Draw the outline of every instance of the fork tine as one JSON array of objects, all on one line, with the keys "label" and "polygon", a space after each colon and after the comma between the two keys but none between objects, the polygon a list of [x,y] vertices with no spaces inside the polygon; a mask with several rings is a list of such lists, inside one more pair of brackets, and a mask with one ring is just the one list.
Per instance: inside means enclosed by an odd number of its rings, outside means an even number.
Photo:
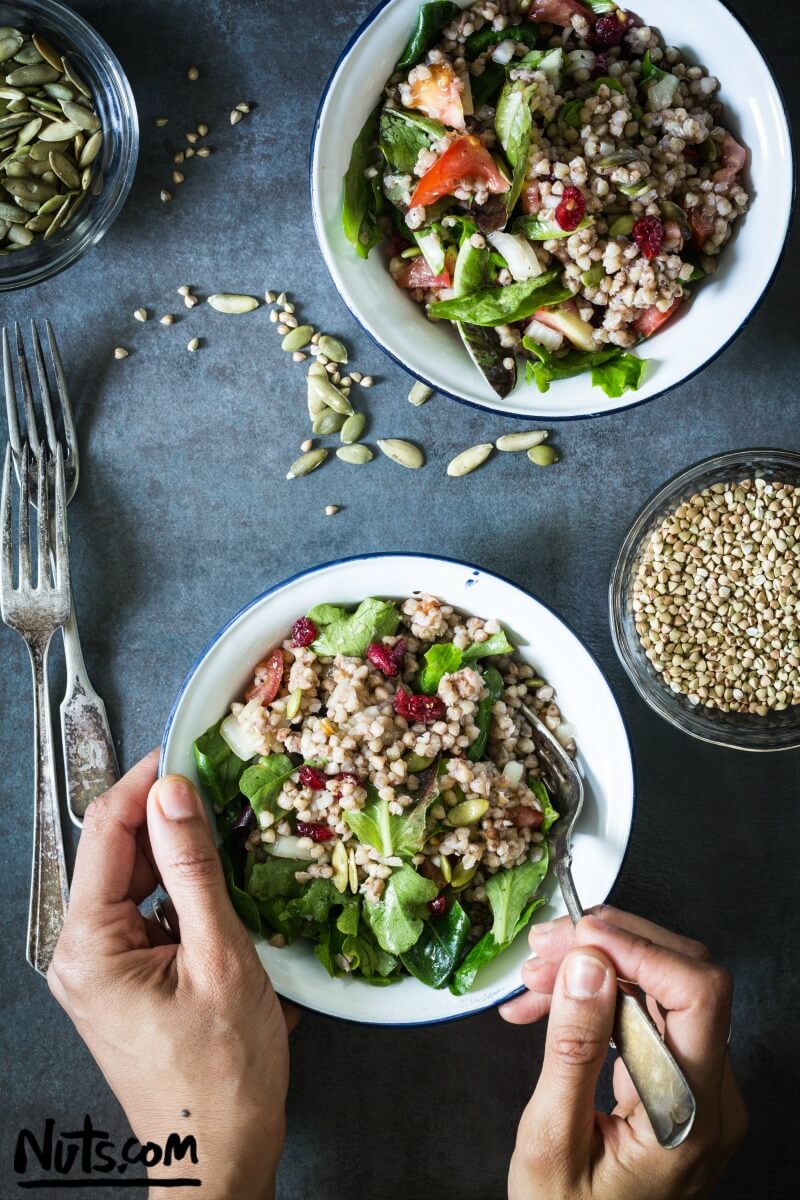
[{"label": "fork tine", "polygon": [[55,587],[61,593],[69,581],[69,555],[67,525],[67,507],[64,462],[62,447],[59,443],[56,448],[55,501]]},{"label": "fork tine", "polygon": [[19,323],[15,322],[17,356],[27,424],[27,439],[35,458],[40,458],[41,445],[38,431],[29,372],[25,348]]},{"label": "fork tine", "polygon": [[61,407],[66,449],[66,463],[78,470],[78,444],[72,408],[68,392],[64,370],[60,354],[53,329],[49,320],[45,320],[45,326],[52,360],[57,392]]},{"label": "fork tine", "polygon": [[44,362],[39,334],[35,321],[31,320],[31,327],[35,361],[41,397],[42,410],[46,429],[46,436],[51,452],[54,452],[58,440],[54,420],[50,396],[49,382]]},{"label": "fork tine", "polygon": [[12,526],[12,505],[10,481],[12,454],[12,446],[9,442],[6,449],[2,481],[2,497],[0,501],[2,512],[2,523],[0,527],[0,544],[2,548],[2,562],[0,566],[0,599],[4,609],[13,588],[13,578],[12,555],[13,549]]},{"label": "fork tine", "polygon": [[36,459],[37,467],[37,523],[38,543],[37,590],[48,590],[51,585],[49,552],[50,546],[49,494],[48,479],[48,462],[46,448]]},{"label": "fork tine", "polygon": [[18,585],[21,590],[32,586],[31,565],[30,522],[30,488],[29,484],[30,456],[28,446],[24,443],[19,461],[19,480],[20,488],[18,518],[19,532],[19,547],[18,552],[19,570]]},{"label": "fork tine", "polygon": [[4,386],[10,446],[15,459],[19,457],[21,450],[20,430],[19,425],[15,384],[7,329],[3,326],[2,339]]}]

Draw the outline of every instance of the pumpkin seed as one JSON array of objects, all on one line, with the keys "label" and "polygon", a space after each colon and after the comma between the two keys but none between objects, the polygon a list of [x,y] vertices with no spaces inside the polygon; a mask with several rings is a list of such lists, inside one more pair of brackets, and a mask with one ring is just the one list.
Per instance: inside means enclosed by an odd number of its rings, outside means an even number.
[{"label": "pumpkin seed", "polygon": [[55,195],[41,204],[38,210],[38,216],[46,216],[56,211],[60,207],[63,202],[61,195]]},{"label": "pumpkin seed", "polygon": [[61,73],[63,69],[63,62],[61,56],[49,42],[39,34],[36,33],[32,35],[32,42],[40,57],[46,61],[56,70]]},{"label": "pumpkin seed", "polygon": [[293,691],[289,697],[286,708],[286,715],[287,719],[292,720],[297,716],[301,708],[302,696],[302,689],[298,687]]},{"label": "pumpkin seed", "polygon": [[18,225],[12,225],[7,234],[7,240],[10,242],[20,246],[28,246],[34,241],[34,233],[25,226],[17,224]]},{"label": "pumpkin seed", "polygon": [[336,412],[341,413],[345,416],[350,416],[354,412],[352,405],[347,397],[332,384],[328,378],[314,375],[310,377],[308,381],[309,397],[313,393],[317,399]]},{"label": "pumpkin seed", "polygon": [[15,205],[0,201],[0,220],[4,221],[10,224],[26,224],[27,218],[24,211]]},{"label": "pumpkin seed", "polygon": [[40,117],[35,117],[22,127],[17,136],[17,144],[20,146],[26,145],[33,140],[34,136],[39,132],[44,120]]},{"label": "pumpkin seed", "polygon": [[490,455],[494,448],[492,443],[484,443],[472,447],[462,452],[450,461],[447,468],[447,475],[451,477],[459,477],[469,474],[483,464]]},{"label": "pumpkin seed", "polygon": [[448,811],[445,823],[454,828],[469,826],[477,823],[490,808],[489,800],[484,798],[472,798],[461,802]]},{"label": "pumpkin seed", "polygon": [[0,63],[14,56],[23,44],[24,40],[21,34],[11,30],[0,39]]},{"label": "pumpkin seed", "polygon": [[463,863],[460,859],[452,875],[451,886],[454,892],[463,890],[470,883],[476,872],[477,866],[466,869],[463,867]]},{"label": "pumpkin seed", "polygon": [[547,431],[534,431],[513,433],[501,436],[495,443],[496,448],[500,451],[512,452],[529,450],[546,440],[549,435]]},{"label": "pumpkin seed", "polygon": [[87,98],[91,99],[91,91],[80,75],[75,69],[70,59],[65,54],[62,59],[64,73],[69,81]]},{"label": "pumpkin seed", "polygon": [[54,82],[59,79],[60,72],[47,63],[42,62],[37,64],[21,66],[6,76],[6,85],[24,87],[39,84]]},{"label": "pumpkin seed", "polygon": [[329,436],[338,432],[344,423],[345,419],[343,414],[337,413],[330,409],[325,408],[313,419],[312,426],[312,431],[319,436]]},{"label": "pumpkin seed", "polygon": [[348,853],[348,877],[350,889],[354,894],[358,894],[358,874],[354,850],[351,848]]},{"label": "pumpkin seed", "polygon": [[541,467],[546,467],[559,461],[559,455],[553,446],[547,445],[540,445],[529,450],[527,456],[532,463]]},{"label": "pumpkin seed", "polygon": [[340,446],[336,451],[336,457],[342,461],[352,465],[362,465],[372,460],[374,456],[369,447],[360,443]]},{"label": "pumpkin seed", "polygon": [[318,344],[320,352],[324,355],[332,362],[343,364],[348,361],[348,354],[346,348],[340,340],[328,335],[322,335],[319,340]]},{"label": "pumpkin seed", "polygon": [[337,891],[342,894],[347,890],[348,884],[348,852],[343,842],[337,840],[331,855],[331,864],[333,868],[332,882]]},{"label": "pumpkin seed", "polygon": [[316,469],[325,461],[328,456],[328,451],[323,448],[317,448],[302,455],[292,464],[287,474],[286,478],[290,480],[298,477],[302,477],[310,473]]},{"label": "pumpkin seed", "polygon": [[38,110],[59,115],[61,114],[60,106],[49,100],[44,100],[36,97],[29,97],[29,103]]},{"label": "pumpkin seed", "polygon": [[340,440],[346,445],[358,442],[363,435],[366,424],[366,418],[363,413],[355,412],[345,421],[340,432]]},{"label": "pumpkin seed", "polygon": [[48,83],[44,84],[42,89],[47,96],[55,100],[73,100],[75,94],[73,90],[62,83]]},{"label": "pumpkin seed", "polygon": [[49,162],[53,171],[66,186],[71,189],[76,189],[81,186],[81,176],[69,158],[61,152],[56,151],[52,151],[49,156]]},{"label": "pumpkin seed", "polygon": [[12,101],[17,100],[24,100],[26,97],[26,93],[20,89],[3,86],[0,86],[0,99],[4,99]]},{"label": "pumpkin seed", "polygon": [[299,351],[309,343],[314,331],[312,325],[300,325],[293,329],[287,334],[283,338],[281,345],[282,350],[289,352]]},{"label": "pumpkin seed", "polygon": [[50,225],[43,235],[45,240],[49,240],[58,230],[63,224],[67,214],[67,211],[70,205],[70,197],[67,198],[59,209],[58,209],[53,218]]},{"label": "pumpkin seed", "polygon": [[418,755],[414,753],[409,753],[404,760],[407,770],[412,773],[418,773],[428,769],[435,761],[433,757],[427,757]]},{"label": "pumpkin seed", "polygon": [[31,41],[28,45],[24,45],[21,49],[14,57],[14,61],[22,65],[31,65],[43,62],[42,57],[34,44]]},{"label": "pumpkin seed", "polygon": [[446,882],[450,883],[452,879],[452,866],[447,855],[440,855],[440,870]]},{"label": "pumpkin seed", "polygon": [[402,439],[389,438],[378,440],[377,444],[382,453],[400,465],[410,469],[417,469],[423,466],[425,460],[422,451],[414,444]]},{"label": "pumpkin seed", "polygon": [[92,180],[92,170],[91,166],[87,166],[82,172],[80,178],[80,184],[81,190],[85,192],[89,187]]},{"label": "pumpkin seed", "polygon": [[78,131],[79,127],[73,123],[68,121],[61,122],[52,122],[50,125],[43,129],[40,135],[40,140],[46,142],[68,141],[72,139]]},{"label": "pumpkin seed", "polygon": [[326,377],[326,373],[324,367],[315,361],[310,364],[307,374],[307,377]]},{"label": "pumpkin seed", "polygon": [[244,314],[252,311],[259,306],[259,300],[253,296],[227,293],[220,293],[209,296],[207,301],[211,307],[220,312],[227,314]]},{"label": "pumpkin seed", "polygon": [[31,119],[32,114],[27,110],[22,112],[13,112],[1,118],[0,119],[0,129],[4,130],[16,128],[23,126]]},{"label": "pumpkin seed", "polygon": [[408,395],[408,400],[413,406],[418,407],[426,403],[434,394],[432,389],[418,380],[412,387]]}]

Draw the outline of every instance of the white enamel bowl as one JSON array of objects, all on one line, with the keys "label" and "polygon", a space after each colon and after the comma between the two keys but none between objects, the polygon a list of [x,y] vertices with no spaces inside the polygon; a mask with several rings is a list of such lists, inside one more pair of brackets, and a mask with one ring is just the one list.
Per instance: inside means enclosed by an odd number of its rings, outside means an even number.
[{"label": "white enamel bowl", "polygon": [[[368,595],[402,598],[417,590],[427,590],[467,612],[501,619],[524,657],[555,686],[564,716],[574,725],[588,794],[575,843],[574,870],[577,889],[586,907],[606,900],[621,868],[631,832],[634,804],[634,772],[629,741],[618,706],[602,672],[583,644],[553,611],[515,585],[495,575],[452,560],[413,554],[387,554],[351,558],[314,568],[279,584],[254,600],[215,635],[185,679],[169,717],[162,746],[160,772],[182,772],[198,783],[192,752],[193,740],[223,715],[252,678],[252,668],[266,650],[284,638],[294,620],[319,602],[356,603]],[[352,979],[330,979],[305,941],[280,950],[255,937],[258,952],[277,990],[284,998],[328,1015],[370,1024],[415,1025],[454,1019],[495,1005],[518,991],[521,965],[529,954],[525,937],[479,976],[478,985],[463,998],[431,989],[410,978],[383,990]],[[549,879],[550,904],[538,914],[543,921],[565,913],[564,905]]]},{"label": "white enamel bowl", "polygon": [[386,0],[372,12],[348,43],[325,89],[315,125],[311,158],[311,194],[315,227],[322,253],[342,298],[364,329],[391,358],[437,391],[476,406],[514,416],[554,420],[606,414],[643,403],[684,382],[708,364],[733,340],[754,313],[778,266],[790,225],[794,191],[794,167],[790,134],[783,100],[766,60],[736,16],[719,0],[632,0],[631,8],[658,28],[668,43],[683,47],[690,62],[701,63],[720,79],[726,122],[751,153],[747,181],[753,205],[722,256],[719,272],[699,288],[685,314],[670,324],[640,352],[651,361],[642,387],[617,399],[609,399],[584,376],[554,384],[545,395],[522,381],[508,399],[499,399],[473,366],[453,329],[428,322],[419,307],[392,283],[381,250],[374,250],[366,263],[358,258],[341,231],[342,182],[353,143],[401,53],[422,0]]}]

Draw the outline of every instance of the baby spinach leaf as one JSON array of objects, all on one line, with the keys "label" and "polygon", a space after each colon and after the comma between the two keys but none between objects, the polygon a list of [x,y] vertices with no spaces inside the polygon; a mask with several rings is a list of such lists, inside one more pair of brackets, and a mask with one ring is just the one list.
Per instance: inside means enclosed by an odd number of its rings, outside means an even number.
[{"label": "baby spinach leaf", "polygon": [[396,604],[372,598],[364,599],[354,613],[341,617],[323,625],[312,645],[312,650],[319,656],[334,657],[339,654],[349,657],[364,657],[369,644],[396,633],[400,620],[400,614]]},{"label": "baby spinach leaf", "polygon": [[321,603],[310,610],[307,615],[318,627],[346,619],[347,615],[346,610],[342,607],[325,603]]},{"label": "baby spinach leaf", "polygon": [[423,922],[422,918],[427,902],[435,898],[438,893],[436,885],[416,872],[413,867],[406,864],[395,869],[387,880],[380,900],[376,904],[367,900],[364,906],[364,916],[380,947],[392,955],[402,955],[416,943],[422,931]]},{"label": "baby spinach leaf", "polygon": [[344,178],[344,195],[342,213],[342,222],[344,233],[360,257],[367,259],[370,250],[382,237],[375,221],[378,213],[376,192],[366,174],[367,169],[374,164],[377,152],[379,109],[376,108],[368,117],[352,148],[350,163]]},{"label": "baby spinach leaf", "polygon": [[424,4],[418,13],[414,29],[402,55],[395,70],[405,69],[416,64],[437,36],[453,19],[460,11],[456,4],[447,0],[434,0],[432,2]]},{"label": "baby spinach leaf", "polygon": [[437,762],[431,768],[417,803],[402,815],[391,814],[389,810],[388,801],[380,797],[373,785],[367,785],[368,803],[360,810],[352,810],[344,813],[344,819],[362,844],[370,845],[385,857],[397,854],[414,854],[420,850],[425,841],[428,812],[438,795]]},{"label": "baby spinach leaf", "polygon": [[445,125],[424,116],[398,109],[383,108],[380,120],[380,146],[389,165],[399,174],[413,174],[420,152],[429,149],[433,140],[443,137],[446,131]]},{"label": "baby spinach leaf", "polygon": [[521,42],[530,47],[536,47],[538,36],[538,27],[531,23],[524,23],[507,27],[502,30],[494,30],[490,24],[468,36],[465,42],[465,55],[468,61],[473,61],[486,50],[507,40]]},{"label": "baby spinach leaf", "polygon": [[477,762],[482,760],[485,756],[491,722],[492,710],[494,704],[503,696],[504,684],[501,674],[493,667],[487,667],[483,673],[483,680],[487,690],[487,694],[479,703],[476,718],[476,724],[479,730],[479,734],[468,750],[467,756],[470,761]]},{"label": "baby spinach leaf", "polygon": [[472,244],[470,234],[466,228],[476,233],[476,226],[471,222],[465,222],[453,275],[453,289],[455,296],[459,297],[473,293],[486,285],[489,252],[486,246],[477,247]]},{"label": "baby spinach leaf", "polygon": [[296,898],[289,900],[286,906],[286,915],[314,923],[320,923],[327,922],[332,906],[339,904],[341,897],[329,879],[315,879],[305,885],[302,894]]},{"label": "baby spinach leaf", "polygon": [[272,754],[265,757],[260,758],[258,764],[247,768],[242,775],[239,785],[257,816],[267,810],[277,815],[277,800],[284,782],[290,778],[298,769],[286,754]]},{"label": "baby spinach leaf", "polygon": [[507,82],[501,94],[495,116],[495,127],[502,146],[513,172],[511,188],[506,196],[507,212],[511,214],[519,198],[527,173],[533,121],[530,102],[537,85],[516,80]]},{"label": "baby spinach leaf", "polygon": [[547,903],[544,897],[532,901],[521,915],[508,942],[499,945],[495,940],[491,931],[487,931],[479,941],[473,946],[457,969],[450,985],[450,991],[455,995],[463,995],[470,989],[479,970],[505,951],[528,924],[533,913]]},{"label": "baby spinach leaf", "polygon": [[553,806],[548,789],[543,781],[529,776],[528,785],[539,801],[544,818],[541,828],[543,833],[547,833],[555,822],[560,819],[560,815]]},{"label": "baby spinach leaf", "polygon": [[332,978],[343,973],[336,963],[332,939],[332,932],[329,924],[320,929],[319,939],[314,947],[313,953]]},{"label": "baby spinach leaf", "polygon": [[549,858],[546,842],[542,842],[542,857],[536,862],[527,861],[515,867],[501,870],[487,879],[485,888],[494,918],[491,932],[497,945],[510,941],[524,909],[539,887],[547,874]]},{"label": "baby spinach leaf", "polygon": [[484,104],[488,104],[504,84],[506,76],[504,67],[490,59],[486,61],[483,73],[478,76],[471,76],[470,82],[473,104],[476,110]]},{"label": "baby spinach leaf", "polygon": [[445,986],[461,958],[470,926],[470,919],[459,903],[455,900],[442,915],[429,918],[424,921],[422,932],[416,943],[401,956],[402,963],[410,973],[427,986],[438,988]]},{"label": "baby spinach leaf", "polygon": [[239,795],[240,790],[239,781],[246,764],[234,754],[219,732],[222,719],[203,733],[194,743],[193,751],[199,777],[215,809],[219,811]]},{"label": "baby spinach leaf", "polygon": [[336,927],[338,931],[345,935],[357,933],[361,914],[361,897],[348,892],[342,893],[339,899],[343,907],[336,920]]},{"label": "baby spinach leaf", "polygon": [[483,657],[507,654],[512,653],[514,648],[509,641],[502,627],[498,632],[491,634],[484,642],[472,642],[463,652],[463,662],[471,662]]},{"label": "baby spinach leaf", "polygon": [[432,303],[428,310],[431,317],[456,321],[464,321],[481,326],[492,326],[517,322],[530,316],[540,307],[555,304],[571,297],[572,293],[557,282],[558,273],[554,268],[535,278],[510,284],[504,287],[483,289],[468,296]]},{"label": "baby spinach leaf", "polygon": [[480,326],[465,322],[456,322],[456,326],[473,363],[499,397],[504,398],[512,393],[516,385],[517,375],[516,359],[502,345],[497,331],[493,328]]},{"label": "baby spinach leaf", "polygon": [[637,390],[641,384],[648,362],[624,351],[616,358],[592,368],[591,378],[593,386],[599,386],[609,398],[619,398],[628,390]]},{"label": "baby spinach leaf", "polygon": [[543,393],[549,390],[550,383],[591,371],[593,384],[601,387],[611,398],[621,396],[625,390],[639,388],[647,361],[626,352],[619,347],[611,347],[601,350],[589,352],[573,350],[562,356],[557,356],[525,336],[522,346],[538,359],[537,363],[529,364],[530,370],[529,374]]},{"label": "baby spinach leaf", "polygon": [[279,933],[284,937],[286,944],[292,944],[302,933],[302,924],[298,919],[287,916],[287,907],[289,902],[283,896],[276,896],[269,900],[257,902],[257,906],[262,918],[262,928],[265,924],[273,932]]},{"label": "baby spinach leaf", "polygon": [[294,873],[307,870],[308,862],[301,860],[290,860],[271,856],[264,862],[253,862],[249,869],[246,882],[246,892],[259,902],[266,902],[278,897],[285,899],[293,899],[302,895],[306,885],[296,881]]},{"label": "baby spinach leaf", "polygon": [[436,693],[441,678],[446,674],[450,674],[459,670],[462,660],[462,651],[452,643],[432,645],[425,653],[425,665],[420,673],[420,689],[423,694],[432,695]]},{"label": "baby spinach leaf", "polygon": [[221,847],[219,853],[226,885],[234,908],[240,918],[246,926],[255,932],[260,933],[262,929],[262,925],[258,906],[250,895],[235,883],[233,866],[228,853]]}]

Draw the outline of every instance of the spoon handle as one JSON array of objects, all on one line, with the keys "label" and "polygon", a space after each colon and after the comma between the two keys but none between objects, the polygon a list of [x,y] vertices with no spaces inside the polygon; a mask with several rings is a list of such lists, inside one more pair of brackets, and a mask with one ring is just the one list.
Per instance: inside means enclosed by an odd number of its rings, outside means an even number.
[{"label": "spoon handle", "polygon": [[[632,1079],[650,1121],[659,1144],[668,1149],[675,1148],[685,1140],[693,1125],[696,1109],[695,1099],[682,1071],[654,1025],[638,993],[631,985],[618,980],[618,991],[613,1034],[613,1042]],[[571,874],[571,853],[567,852],[555,860],[555,871],[568,912],[575,924],[584,914]]]}]

